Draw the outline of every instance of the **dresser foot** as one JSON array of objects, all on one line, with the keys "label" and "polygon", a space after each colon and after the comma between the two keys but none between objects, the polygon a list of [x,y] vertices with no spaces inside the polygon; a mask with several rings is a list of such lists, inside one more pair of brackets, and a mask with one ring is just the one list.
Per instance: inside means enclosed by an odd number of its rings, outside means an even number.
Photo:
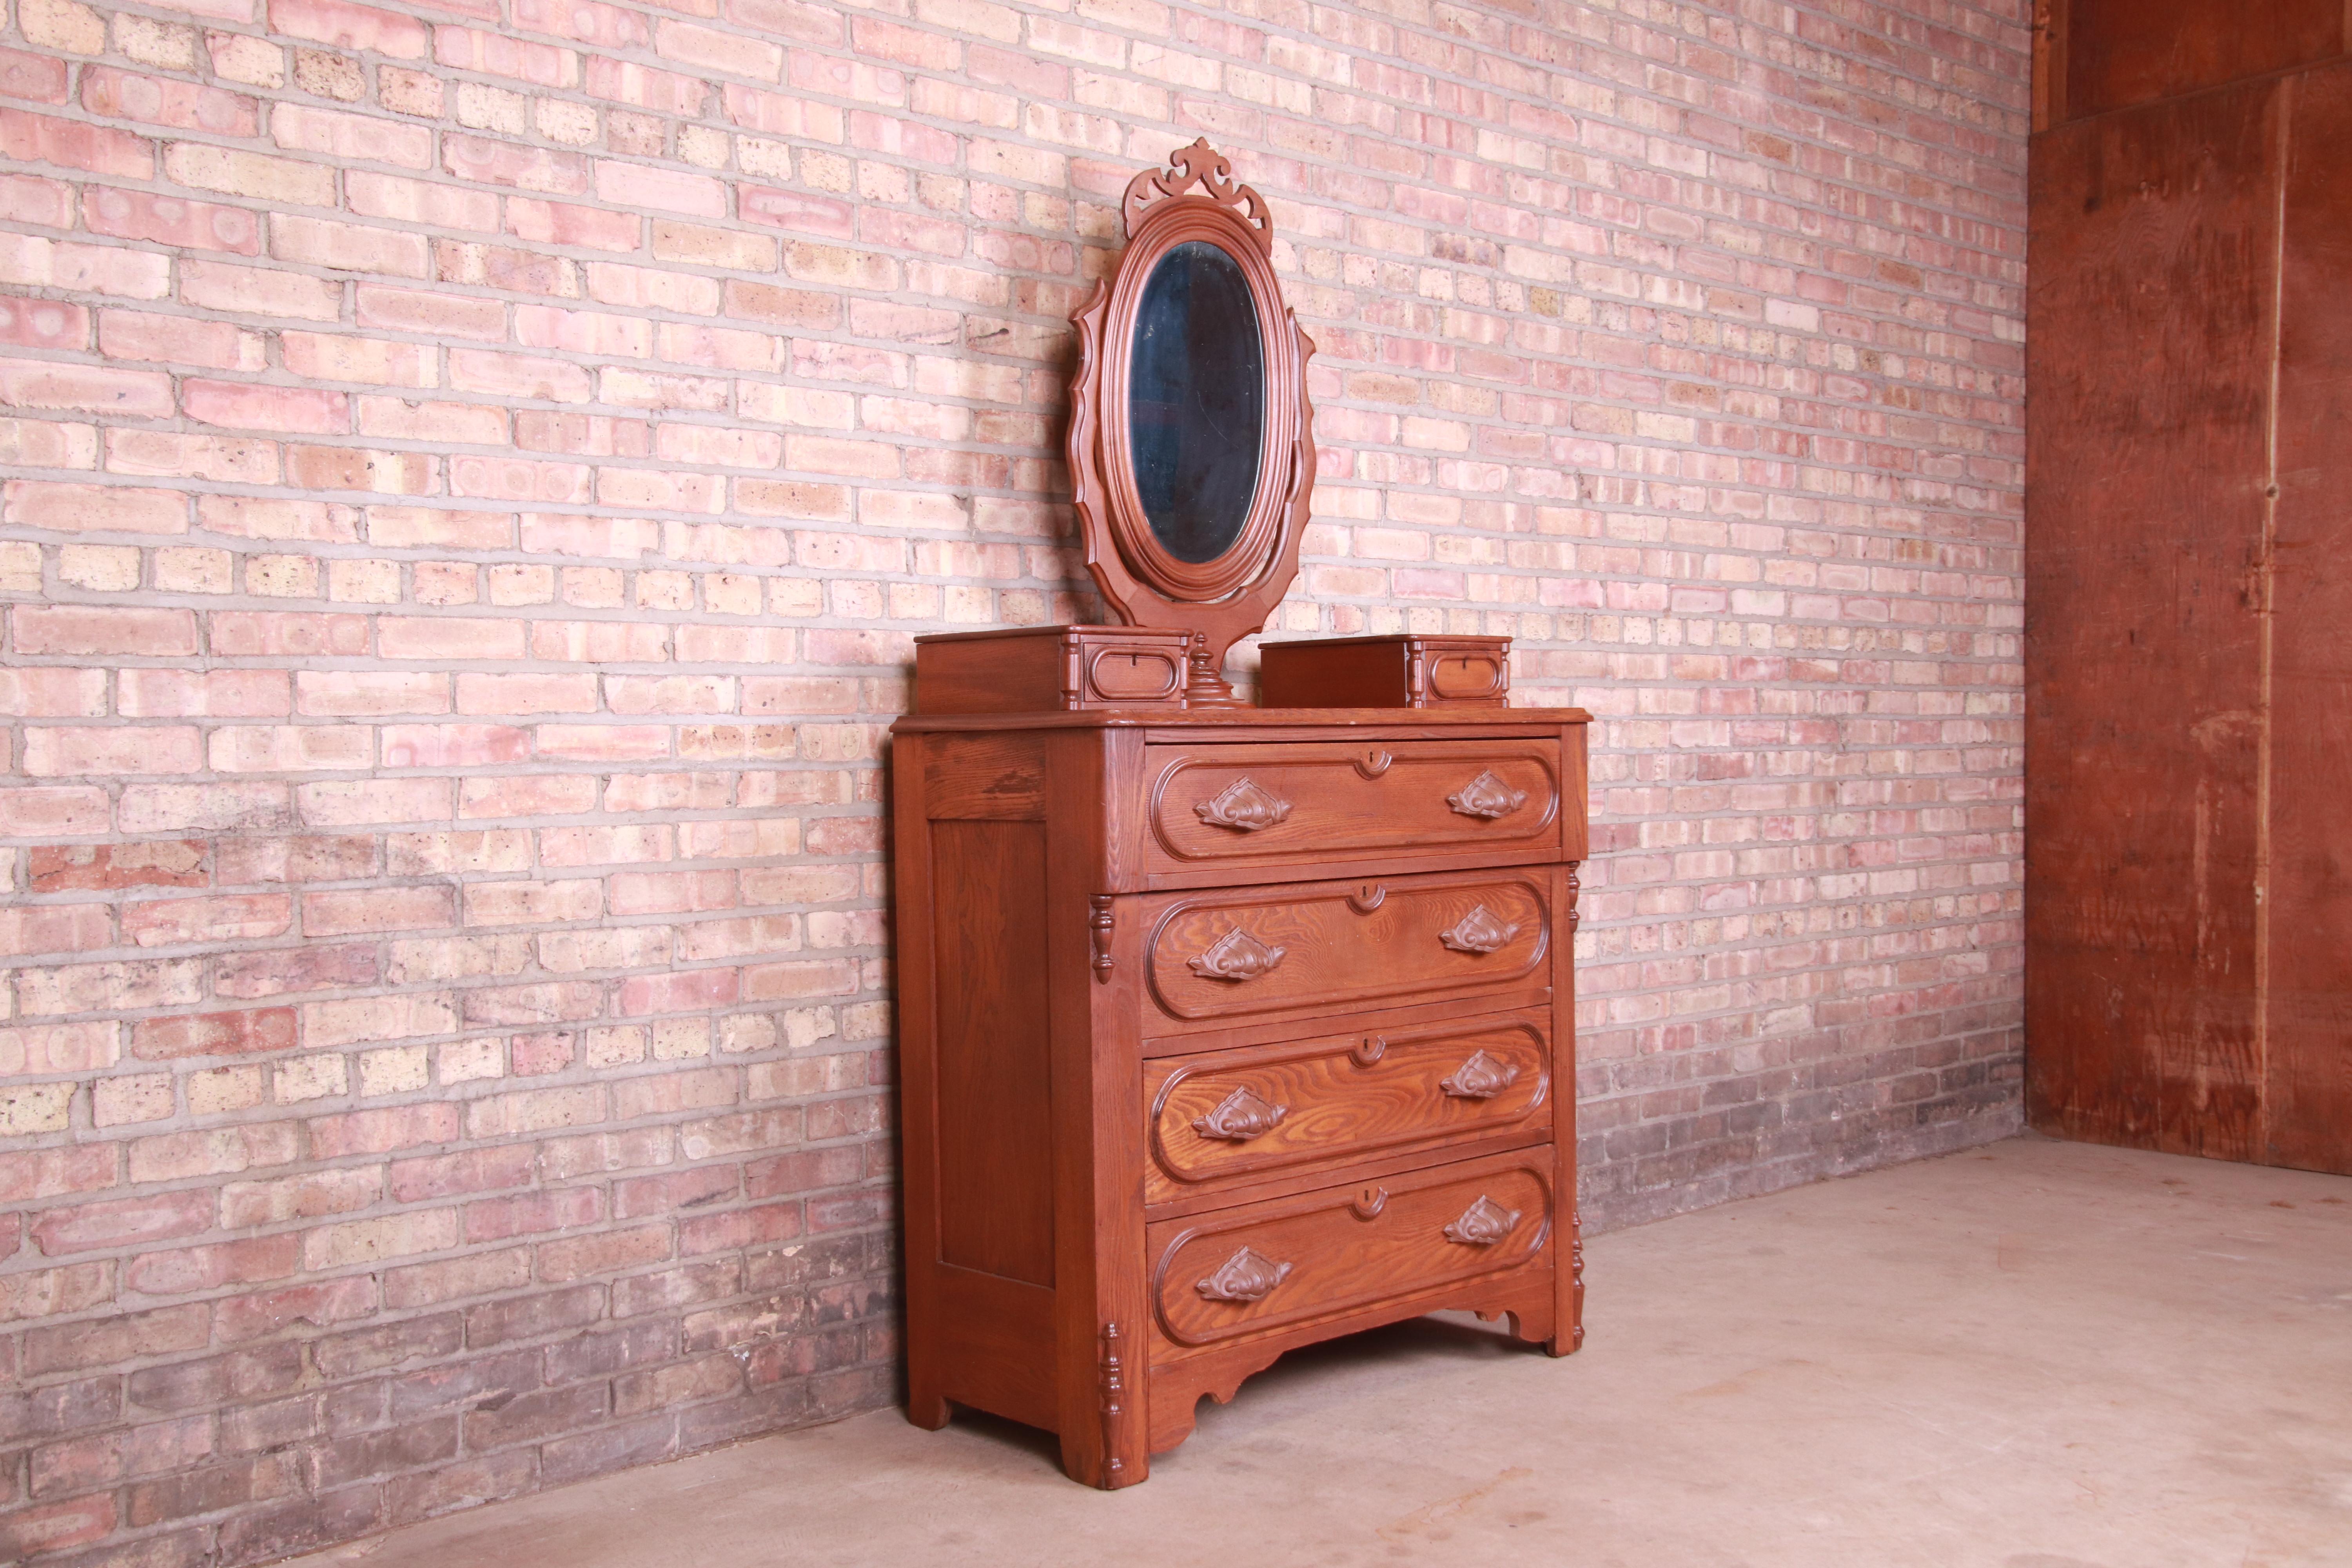
[{"label": "dresser foot", "polygon": [[1098,1489],[1114,1490],[1136,1485],[1149,1478],[1149,1458],[1139,1446],[1130,1452],[1106,1453],[1093,1443],[1082,1443],[1065,1438],[1060,1446],[1063,1469],[1070,1479]]},{"label": "dresser foot", "polygon": [[950,1404],[943,1395],[915,1394],[910,1395],[907,1410],[908,1420],[923,1430],[936,1431],[942,1428],[950,1422]]}]

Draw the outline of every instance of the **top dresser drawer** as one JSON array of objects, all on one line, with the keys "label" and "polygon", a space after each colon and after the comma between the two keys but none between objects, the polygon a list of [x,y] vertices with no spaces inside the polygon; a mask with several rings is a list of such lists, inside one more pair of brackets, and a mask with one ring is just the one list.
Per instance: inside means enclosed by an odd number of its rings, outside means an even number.
[{"label": "top dresser drawer", "polygon": [[1287,864],[1370,856],[1386,858],[1484,851],[1540,859],[1551,858],[1560,845],[1559,742],[1549,739],[1361,742],[1214,745],[1153,745],[1147,748],[1149,820],[1146,868],[1155,870]]}]

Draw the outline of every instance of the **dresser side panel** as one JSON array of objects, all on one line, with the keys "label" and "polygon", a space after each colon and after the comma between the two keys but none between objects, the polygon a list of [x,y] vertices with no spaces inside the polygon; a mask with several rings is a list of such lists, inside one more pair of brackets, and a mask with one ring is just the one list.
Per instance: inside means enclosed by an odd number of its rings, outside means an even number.
[{"label": "dresser side panel", "polygon": [[1049,976],[1038,926],[1045,902],[1048,827],[1044,822],[951,820],[930,824],[936,1009],[940,1258],[941,1262],[1048,1288],[1055,1282],[1051,1069],[1046,1028]]}]

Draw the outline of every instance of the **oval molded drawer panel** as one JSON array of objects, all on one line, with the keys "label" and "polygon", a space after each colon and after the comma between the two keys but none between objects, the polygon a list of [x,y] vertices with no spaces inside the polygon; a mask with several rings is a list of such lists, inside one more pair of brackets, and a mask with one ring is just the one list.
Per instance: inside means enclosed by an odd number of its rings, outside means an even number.
[{"label": "oval molded drawer panel", "polygon": [[1180,1345],[1199,1346],[1282,1329],[1523,1265],[1538,1255],[1549,1237],[1552,1200],[1547,1164],[1554,1152],[1546,1145],[1510,1163],[1477,1161],[1469,1167],[1440,1166],[1373,1184],[1331,1189],[1154,1226],[1147,1233],[1147,1253],[1155,1259],[1154,1306],[1162,1333]]},{"label": "oval molded drawer panel", "polygon": [[1351,1034],[1146,1062],[1145,1092],[1150,1120],[1145,1200],[1161,1202],[1223,1184],[1301,1174],[1423,1146],[1517,1131],[1538,1134],[1550,1126],[1548,1012],[1531,1010],[1463,1022]]},{"label": "oval molded drawer panel", "polygon": [[1147,748],[1148,810],[1147,869],[1170,870],[1210,865],[1297,862],[1360,857],[1488,851],[1537,858],[1559,847],[1559,748],[1554,739],[1216,745],[1156,745]]},{"label": "oval molded drawer panel", "polygon": [[1516,984],[1545,984],[1544,962],[1549,949],[1549,871],[1442,874],[1214,891],[1175,898],[1163,907],[1147,942],[1148,973],[1154,1000],[1170,1017],[1185,1021],[1231,1019],[1299,1010],[1356,1011],[1370,999],[1405,995],[1423,1003]]}]

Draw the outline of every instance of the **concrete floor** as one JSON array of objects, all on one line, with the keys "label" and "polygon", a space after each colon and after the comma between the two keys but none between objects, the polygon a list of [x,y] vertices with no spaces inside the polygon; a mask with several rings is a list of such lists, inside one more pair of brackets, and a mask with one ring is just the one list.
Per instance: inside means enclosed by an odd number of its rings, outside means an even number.
[{"label": "concrete floor", "polygon": [[965,1416],[929,1435],[889,1410],[418,1525],[303,1560],[308,1568],[807,1568],[821,1564],[1226,1565],[1543,1564],[1549,1568],[2147,1568],[2352,1564],[2352,1180],[2023,1139],[1673,1219],[1591,1243],[1587,1349],[1559,1363],[1509,1345],[1483,1326],[1433,1318],[1297,1355],[1250,1383],[1135,1490],[1102,1495],[1060,1479],[1047,1442],[1015,1426]]}]

